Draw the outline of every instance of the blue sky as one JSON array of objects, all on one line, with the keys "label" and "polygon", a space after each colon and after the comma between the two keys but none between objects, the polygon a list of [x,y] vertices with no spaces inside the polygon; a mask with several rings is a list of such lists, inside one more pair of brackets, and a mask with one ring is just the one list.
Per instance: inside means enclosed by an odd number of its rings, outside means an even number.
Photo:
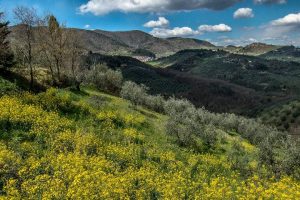
[{"label": "blue sky", "polygon": [[[68,27],[91,29],[99,29],[112,31],[141,30],[152,34],[158,37],[170,37],[174,36],[187,37],[191,37],[208,40],[216,44],[223,45],[233,44],[236,45],[242,45],[253,42],[262,42],[278,44],[289,44],[300,45],[300,0],[190,0],[192,1],[184,0],[59,0],[0,0],[0,10],[4,11],[13,25],[15,22],[12,12],[13,8],[19,5],[34,7],[41,16],[46,12],[52,13],[62,22],[66,23]],[[146,22],[153,21],[148,27],[144,27]],[[234,13],[241,8],[245,8],[238,12],[235,18]],[[160,16],[164,20],[158,20]]]}]

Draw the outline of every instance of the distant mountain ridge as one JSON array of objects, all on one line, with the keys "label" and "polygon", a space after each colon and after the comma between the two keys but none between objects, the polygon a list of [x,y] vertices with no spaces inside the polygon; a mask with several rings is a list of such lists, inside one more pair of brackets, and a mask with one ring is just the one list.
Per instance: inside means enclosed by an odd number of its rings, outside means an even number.
[{"label": "distant mountain ridge", "polygon": [[[188,38],[170,38],[164,39],[155,37],[149,34],[142,31],[137,30],[129,31],[121,31],[113,32],[101,30],[86,30],[82,29],[68,28],[67,30],[71,31],[71,34],[76,34],[82,39],[83,47],[86,50],[98,53],[112,55],[126,55],[130,56],[138,49],[142,49],[154,53],[158,57],[168,56],[177,52],[181,50],[188,49],[201,49],[214,48],[215,46],[209,42],[196,39]],[[20,31],[16,31],[22,27],[19,25],[10,27],[12,34],[9,38],[19,37],[18,35]]]},{"label": "distant mountain ridge", "polygon": [[147,50],[154,53],[160,57],[163,56],[178,52],[178,51],[186,49],[195,49],[210,48],[214,48],[214,45],[206,41],[196,39],[188,38],[183,38],[177,37],[162,39],[164,38],[158,38],[144,32],[136,30],[130,31],[124,31],[112,32],[99,30],[95,30],[95,32],[102,34],[116,41],[126,45],[130,48],[135,49],[142,49]]},{"label": "distant mountain ridge", "polygon": [[246,46],[241,48],[241,49],[236,52],[240,54],[253,55],[259,55],[264,54],[268,52],[273,51],[279,48],[280,48],[280,46],[272,45],[263,43],[259,43],[258,42],[254,43],[247,45]]},{"label": "distant mountain ridge", "polygon": [[[89,51],[109,55],[113,55],[136,56],[136,52],[148,52],[147,55],[155,54],[155,56],[159,58],[171,55],[183,50],[204,49],[217,50],[221,49],[228,52],[239,54],[259,56],[267,54],[270,52],[275,53],[282,48],[285,51],[287,47],[289,52],[294,51],[298,51],[297,48],[291,50],[290,46],[280,46],[262,43],[253,43],[243,47],[230,45],[226,47],[216,46],[208,41],[191,38],[174,37],[166,38],[159,38],[145,32],[139,30],[125,31],[118,31],[90,30],[71,28],[67,28],[71,33],[69,34],[77,34],[82,40],[83,48]],[[21,25],[19,25],[10,27],[12,33],[10,37],[12,39],[20,34],[20,32],[16,30],[20,29]]]}]

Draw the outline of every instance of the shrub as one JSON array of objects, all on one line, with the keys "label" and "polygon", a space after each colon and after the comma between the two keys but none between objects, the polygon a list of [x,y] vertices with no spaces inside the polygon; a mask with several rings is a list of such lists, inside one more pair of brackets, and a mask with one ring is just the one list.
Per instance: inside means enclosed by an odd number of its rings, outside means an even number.
[{"label": "shrub", "polygon": [[215,148],[217,141],[217,135],[215,131],[217,129],[211,124],[206,124],[202,122],[207,121],[203,117],[202,112],[198,112],[194,105],[192,105],[189,101],[185,100],[179,100],[172,98],[165,102],[165,111],[169,116],[169,118],[166,127],[168,134],[176,136],[177,140],[180,145],[186,146],[190,146],[199,151],[208,151]]},{"label": "shrub", "polygon": [[121,96],[125,99],[129,100],[132,104],[136,106],[141,105],[145,105],[146,100],[148,96],[147,92],[148,90],[148,88],[147,87],[143,85],[139,85],[133,82],[129,81],[128,81],[123,84],[121,92]]},{"label": "shrub", "polygon": [[15,93],[19,90],[18,89],[16,85],[10,82],[5,80],[0,77],[0,96],[2,96],[6,94],[10,94]]},{"label": "shrub", "polygon": [[232,169],[240,171],[242,175],[247,176],[251,174],[250,168],[249,167],[250,159],[250,155],[248,155],[245,149],[241,144],[240,142],[234,141],[228,153],[228,160],[231,164]]},{"label": "shrub", "polygon": [[160,113],[163,113],[164,111],[164,107],[165,99],[160,95],[155,96],[151,95],[147,95],[146,99],[145,100],[145,106],[150,109]]},{"label": "shrub", "polygon": [[85,81],[86,83],[95,85],[99,90],[101,90],[115,94],[119,93],[122,86],[123,81],[123,77],[121,72],[119,71],[115,71],[111,69],[110,69],[105,65],[101,65],[100,64],[92,66],[92,70],[89,71],[86,76]]},{"label": "shrub", "polygon": [[192,137],[198,130],[198,128],[196,122],[196,109],[191,103],[186,100],[178,100],[174,98],[170,98],[169,100],[165,102],[165,111],[169,116],[166,126],[167,133],[176,137],[179,144],[185,146],[191,145],[193,143],[193,139]]}]

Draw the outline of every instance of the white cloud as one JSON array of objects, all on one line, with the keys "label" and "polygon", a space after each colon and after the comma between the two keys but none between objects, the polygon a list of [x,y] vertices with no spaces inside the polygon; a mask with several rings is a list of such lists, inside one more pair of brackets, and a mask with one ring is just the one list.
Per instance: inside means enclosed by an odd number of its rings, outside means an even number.
[{"label": "white cloud", "polygon": [[259,4],[282,4],[287,3],[287,0],[254,0],[254,3]]},{"label": "white cloud", "polygon": [[149,33],[156,37],[160,37],[164,38],[171,37],[177,37],[192,36],[201,35],[207,32],[229,32],[233,29],[229,26],[224,24],[220,24],[218,25],[203,25],[199,26],[198,30],[193,30],[192,28],[188,27],[176,27],[172,29],[162,28],[155,28]]},{"label": "white cloud", "polygon": [[80,6],[79,9],[81,13],[88,13],[90,12],[96,15],[102,15],[107,14],[111,12],[117,11],[126,12],[140,12],[144,13],[149,12],[155,12],[176,11],[180,11],[201,9],[205,8],[213,10],[222,10],[231,6],[235,4],[244,1],[242,0],[192,0],[188,2],[185,0],[89,0],[87,3]]},{"label": "white cloud", "polygon": [[263,26],[261,26],[259,32],[259,36],[262,38],[269,38],[269,41],[272,41],[272,43],[286,45],[292,43],[291,41],[296,41],[300,36],[300,13],[294,13],[296,14],[291,13],[278,19],[271,21],[267,24]]},{"label": "white cloud", "polygon": [[87,24],[83,27],[86,29],[90,28],[91,26],[88,24]]},{"label": "white cloud", "polygon": [[247,42],[251,43],[255,43],[259,41],[258,40],[254,38],[249,38],[248,37]]},{"label": "white cloud", "polygon": [[254,17],[253,10],[250,8],[241,8],[237,10],[234,12],[234,18],[238,19],[239,18],[252,18]]},{"label": "white cloud", "polygon": [[300,13],[296,14],[290,14],[285,16],[285,17],[272,21],[271,24],[274,26],[298,26],[296,25],[300,26]]},{"label": "white cloud", "polygon": [[144,26],[149,28],[160,27],[165,27],[169,25],[169,21],[164,17],[158,17],[160,18],[156,21],[153,20],[148,22],[144,24]]},{"label": "white cloud", "polygon": [[249,38],[245,37],[239,38],[231,38],[225,37],[222,37],[218,38],[215,42],[215,44],[223,46],[233,45],[236,46],[243,46],[248,45],[250,44],[259,42],[260,41],[256,39],[251,37]]},{"label": "white cloud", "polygon": [[225,24],[221,24],[217,25],[203,25],[199,26],[198,30],[201,32],[228,32],[232,31],[232,28],[229,26]]},{"label": "white cloud", "polygon": [[166,38],[169,37],[178,37],[191,36],[201,34],[197,31],[196,31],[189,27],[176,27],[173,29],[159,28],[155,28],[149,33],[156,37]]}]

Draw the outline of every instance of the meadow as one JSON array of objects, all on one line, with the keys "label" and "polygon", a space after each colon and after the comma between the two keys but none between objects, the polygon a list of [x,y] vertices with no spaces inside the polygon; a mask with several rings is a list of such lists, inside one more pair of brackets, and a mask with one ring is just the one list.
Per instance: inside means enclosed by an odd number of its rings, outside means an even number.
[{"label": "meadow", "polygon": [[[34,94],[26,92],[19,94],[4,94],[0,99],[0,125],[1,129],[0,140],[0,199],[300,199],[300,183],[295,177],[286,175],[277,176],[269,170],[267,166],[259,164],[258,157],[258,149],[235,132],[228,132],[221,129],[217,129],[218,140],[214,149],[198,151],[191,147],[179,145],[175,136],[168,134],[165,126],[168,121],[168,116],[151,111],[141,106],[135,106],[123,99],[100,92],[90,88],[85,88],[80,92],[75,92],[68,90],[60,90],[51,88],[44,93]],[[241,159],[247,159],[241,167],[236,164]]]}]

